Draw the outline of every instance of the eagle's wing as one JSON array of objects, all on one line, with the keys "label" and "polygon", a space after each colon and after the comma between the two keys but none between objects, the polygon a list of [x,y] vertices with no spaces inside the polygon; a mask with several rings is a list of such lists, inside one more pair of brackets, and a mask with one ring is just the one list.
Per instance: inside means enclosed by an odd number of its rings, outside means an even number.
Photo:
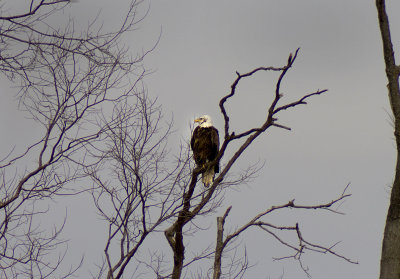
[{"label": "eagle's wing", "polygon": [[[215,150],[213,150],[214,156],[214,158],[218,156],[219,150],[219,134],[217,129],[215,128],[214,127],[213,132],[211,138],[212,144],[214,148],[215,146]],[[219,161],[218,163],[214,169],[217,174],[219,171]]]},{"label": "eagle's wing", "polygon": [[191,139],[190,145],[191,145],[192,150],[194,150],[195,138],[196,132],[197,134],[198,127],[196,127],[193,132]]},{"label": "eagle's wing", "polygon": [[217,129],[215,128],[213,129],[214,133],[213,131],[211,139],[212,140],[212,144],[217,147],[215,148],[217,149],[216,152],[217,154],[219,151],[219,134]]}]

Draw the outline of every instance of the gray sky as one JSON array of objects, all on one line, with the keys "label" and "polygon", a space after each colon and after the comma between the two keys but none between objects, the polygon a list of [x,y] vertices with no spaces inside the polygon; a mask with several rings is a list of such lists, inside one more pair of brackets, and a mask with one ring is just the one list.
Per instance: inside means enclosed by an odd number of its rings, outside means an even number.
[{"label": "gray sky", "polygon": [[[284,83],[286,101],[317,89],[329,89],[327,95],[311,99],[308,105],[281,115],[281,123],[292,128],[292,132],[275,129],[257,141],[240,161],[242,168],[255,160],[265,160],[266,164],[259,176],[250,187],[245,187],[227,197],[225,208],[232,203],[233,207],[228,223],[238,224],[267,206],[283,203],[293,198],[300,203],[329,201],[351,181],[350,191],[353,195],[340,209],[347,214],[343,216],[312,212],[304,216],[291,211],[277,220],[294,220],[293,215],[304,217],[304,234],[324,243],[333,243],[342,240],[337,250],[358,261],[360,265],[352,265],[329,256],[311,255],[307,259],[313,278],[377,278],[382,234],[388,203],[388,186],[392,181],[395,157],[386,85],[380,38],[374,2],[361,0],[325,1],[318,0],[310,1],[287,0],[280,1],[152,1],[149,15],[143,23],[143,36],[152,40],[162,28],[161,40],[157,48],[148,59],[146,65],[157,71],[148,78],[149,92],[158,96],[165,109],[173,113],[178,127],[182,132],[187,128],[189,119],[204,112],[213,116],[217,127],[222,128],[222,120],[217,101],[228,92],[236,71],[243,73],[259,66],[280,66],[285,62],[289,53],[300,47],[299,57]],[[257,125],[265,114],[265,102],[271,98],[273,86],[271,76],[261,74],[243,84],[236,99],[229,106],[235,131]],[[271,262],[271,257],[283,255],[274,242],[260,233],[250,232],[248,244],[250,261],[259,263],[245,278],[277,278],[284,268],[285,278],[300,278],[296,262]],[[400,21],[391,11],[400,11],[400,3],[388,0],[394,44],[399,44]]]},{"label": "gray sky", "polygon": [[[229,193],[221,210],[234,205],[226,226],[233,228],[267,207],[285,203],[294,198],[301,204],[327,202],[338,196],[349,182],[352,196],[340,208],[345,216],[323,213],[289,211],[274,217],[274,221],[285,224],[298,219],[304,236],[326,245],[341,241],[337,248],[340,253],[359,261],[360,265],[353,265],[328,255],[310,254],[305,258],[313,278],[377,278],[382,236],[388,203],[388,189],[393,177],[395,151],[390,120],[385,76],[379,31],[374,1],[356,0],[290,0],[272,1],[206,0],[202,1],[155,0],[143,2],[143,10],[149,9],[149,13],[126,43],[136,50],[151,48],[161,33],[157,47],[145,60],[145,66],[155,72],[146,78],[149,95],[157,98],[167,116],[172,114],[175,120],[178,138],[188,139],[189,124],[196,115],[208,114],[212,116],[216,127],[222,129],[222,119],[218,106],[219,99],[228,93],[237,71],[243,73],[260,66],[283,66],[289,54],[301,47],[298,59],[284,82],[282,102],[288,102],[319,89],[329,89],[328,94],[310,99],[308,105],[280,114],[280,124],[292,127],[292,131],[273,129],[256,141],[238,163],[242,169],[257,161],[265,162],[265,166],[253,182]],[[260,74],[240,85],[238,94],[227,107],[232,117],[232,129],[237,132],[257,125],[261,122],[272,93],[276,74]],[[284,256],[285,252],[269,237],[253,230],[244,235],[250,262],[257,265],[248,272],[246,278],[278,278],[284,272],[284,278],[307,278],[293,261],[272,262],[272,256]],[[88,261],[81,274],[85,274],[103,248],[102,236],[92,232],[84,235],[76,228],[97,215],[81,215],[82,206],[69,208],[70,220],[66,229],[71,239],[70,254],[84,252]],[[102,9],[101,17],[106,27],[114,25],[129,1],[103,1],[91,0],[75,3],[70,11],[78,19],[94,17],[97,7]],[[23,128],[28,122],[8,105],[13,99],[2,96],[0,104],[0,130],[9,132],[2,134],[2,146],[13,143],[18,144],[20,139],[33,131]],[[394,44],[400,46],[400,18],[392,11],[400,11],[400,2],[392,0],[387,2],[391,23]],[[208,219],[208,224],[214,225],[216,215]],[[94,224],[93,232],[101,228]],[[9,115],[14,115],[11,123]]]}]

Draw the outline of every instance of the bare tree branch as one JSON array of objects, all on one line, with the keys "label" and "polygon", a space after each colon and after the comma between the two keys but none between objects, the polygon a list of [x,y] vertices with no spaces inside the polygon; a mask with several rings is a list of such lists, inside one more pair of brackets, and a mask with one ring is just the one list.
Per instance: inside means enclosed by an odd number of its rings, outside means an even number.
[{"label": "bare tree branch", "polygon": [[382,250],[380,270],[380,279],[394,279],[400,277],[400,268],[399,264],[400,258],[400,243],[398,240],[400,236],[400,158],[400,86],[399,82],[400,70],[400,65],[397,65],[395,59],[395,51],[393,47],[388,16],[386,12],[386,7],[385,0],[376,0],[376,5],[383,48],[383,53],[385,64],[385,69],[388,82],[387,88],[391,107],[393,113],[394,127],[394,134],[396,142],[397,154],[397,160],[394,180],[391,190],[390,202],[387,215],[382,246]]},{"label": "bare tree branch", "polygon": [[[260,219],[273,212],[287,208],[320,210],[324,209],[336,213],[340,212],[331,209],[332,206],[352,195],[348,194],[344,194],[348,187],[347,185],[342,194],[337,198],[325,204],[309,205],[296,205],[293,200],[285,204],[277,206],[273,206],[265,211],[257,215],[248,222],[230,234],[226,236],[224,240],[222,234],[224,229],[224,225],[227,215],[231,209],[231,207],[228,208],[223,217],[217,217],[217,243],[214,264],[214,278],[217,279],[221,277],[221,262],[224,249],[236,238],[253,227],[259,228],[264,231],[273,236],[278,242],[294,251],[295,255],[276,258],[274,260],[279,260],[292,258],[298,261],[303,271],[309,276],[310,276],[308,269],[304,267],[304,265],[301,259],[301,254],[308,250],[325,254],[330,254],[354,264],[359,263],[337,253],[333,249],[336,244],[329,247],[326,247],[309,242],[304,239],[300,230],[298,222],[293,226],[278,226],[261,220]],[[279,231],[294,231],[298,240],[298,244],[292,244],[277,233]]]}]

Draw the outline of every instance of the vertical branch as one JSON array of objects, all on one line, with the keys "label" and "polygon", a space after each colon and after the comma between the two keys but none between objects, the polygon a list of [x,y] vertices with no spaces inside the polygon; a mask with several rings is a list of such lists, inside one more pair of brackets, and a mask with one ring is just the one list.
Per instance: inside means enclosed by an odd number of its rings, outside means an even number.
[{"label": "vertical branch", "polygon": [[400,72],[400,66],[397,66],[395,60],[394,51],[392,43],[390,30],[389,21],[386,11],[385,0],[376,0],[376,4],[378,13],[378,17],[380,30],[383,46],[383,50],[386,72],[388,82],[389,98],[394,115],[395,118],[398,122],[400,118],[400,103],[399,88],[399,84],[398,80]]},{"label": "vertical branch", "polygon": [[221,275],[221,271],[222,255],[224,247],[225,247],[223,239],[224,226],[225,220],[227,217],[232,207],[231,205],[226,211],[223,217],[217,217],[217,234],[216,245],[214,263],[214,270],[213,279],[219,279]]},{"label": "vertical branch", "polygon": [[388,83],[389,98],[394,118],[394,133],[396,141],[397,151],[397,158],[395,176],[391,193],[390,202],[385,227],[382,249],[380,275],[380,279],[396,279],[400,278],[400,267],[399,263],[400,259],[400,178],[400,95],[399,84],[400,66],[396,65],[390,31],[389,20],[387,14],[384,0],[376,0],[376,4],[381,35],[383,46],[383,51]]}]

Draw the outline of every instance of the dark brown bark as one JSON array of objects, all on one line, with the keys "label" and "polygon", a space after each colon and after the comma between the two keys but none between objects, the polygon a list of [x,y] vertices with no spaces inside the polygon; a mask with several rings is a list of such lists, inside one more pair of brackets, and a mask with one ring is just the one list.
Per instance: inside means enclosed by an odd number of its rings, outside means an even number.
[{"label": "dark brown bark", "polygon": [[200,168],[193,170],[192,178],[190,183],[188,192],[184,194],[183,201],[183,207],[179,214],[177,219],[175,223],[165,231],[165,235],[173,251],[174,255],[174,265],[171,278],[173,279],[177,279],[181,278],[184,260],[184,254],[185,248],[183,242],[183,229],[186,223],[190,221],[194,216],[190,210],[191,205],[191,201],[197,181],[197,178],[200,173]]},{"label": "dark brown bark", "polygon": [[389,98],[394,118],[394,132],[397,149],[397,160],[394,180],[391,192],[390,203],[387,216],[383,240],[382,249],[380,273],[380,279],[400,279],[400,159],[400,119],[399,74],[400,67],[396,65],[391,37],[388,17],[386,13],[385,0],[376,0],[376,5],[378,13],[379,24],[382,38],[384,58],[388,83]]},{"label": "dark brown bark", "polygon": [[229,213],[232,207],[231,205],[226,211],[223,217],[217,217],[217,236],[215,253],[214,262],[214,268],[213,279],[219,279],[221,275],[222,271],[221,272],[222,259],[222,255],[225,245],[223,237],[225,220]]}]

